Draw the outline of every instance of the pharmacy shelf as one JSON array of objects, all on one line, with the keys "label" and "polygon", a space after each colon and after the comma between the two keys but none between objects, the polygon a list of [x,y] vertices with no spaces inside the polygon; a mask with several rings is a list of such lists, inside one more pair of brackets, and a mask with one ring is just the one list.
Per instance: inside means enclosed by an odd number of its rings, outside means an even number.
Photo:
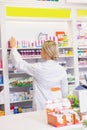
[{"label": "pharmacy shelf", "polygon": [[79,77],[79,81],[83,83],[83,81],[86,82],[85,77],[85,76],[87,72],[86,68],[87,70],[87,34],[86,36],[87,30],[87,16],[82,19],[80,18],[81,19],[77,19],[77,41],[78,47],[77,45],[78,59],[78,65]]},{"label": "pharmacy shelf", "polygon": [[84,69],[87,68],[87,65],[81,65],[83,66],[79,65],[79,69],[82,68]]},{"label": "pharmacy shelf", "polygon": [[58,48],[60,49],[67,48],[65,49],[72,48],[73,50],[73,46],[62,46]]},{"label": "pharmacy shelf", "polygon": [[[64,26],[65,27],[60,28],[60,30],[65,28],[65,31],[67,31],[67,27],[69,27],[70,22],[71,24],[71,20],[69,21],[68,19],[69,23],[66,20],[65,23],[62,19],[62,23],[59,21],[61,20],[57,21],[59,20],[54,21],[56,20],[53,21],[53,19],[50,24],[50,26],[49,24],[49,20],[45,19],[44,23],[42,19],[41,22],[39,19],[38,23],[36,20],[32,22],[29,22],[29,23],[25,21],[24,22],[17,19],[16,25],[13,21],[13,20],[12,18],[10,22],[10,20],[7,21],[6,30],[7,28],[6,33],[8,35],[8,28],[10,28],[10,26],[13,28],[15,28],[19,30],[20,28],[22,33],[24,31],[26,35],[27,34],[29,35],[27,36],[26,39],[23,39],[26,41],[29,36],[30,33],[30,35],[33,34],[32,29],[27,29],[30,28],[36,28],[34,33],[39,34],[40,31],[41,32],[45,31],[44,32],[52,36],[54,36],[57,29],[58,28],[60,27],[60,23],[61,24]],[[72,62],[72,66],[70,65],[71,66],[67,66],[68,72],[72,73],[70,72],[72,72],[73,75],[74,73],[74,55],[64,55],[63,53],[62,57],[59,53],[59,60],[63,59],[63,61],[66,60],[66,63],[69,58],[70,62],[71,64]],[[31,56],[23,56],[23,59],[28,60],[28,61],[31,60],[34,62],[38,62],[39,58],[41,60],[40,54],[38,57],[37,55],[33,56],[29,55]],[[38,47],[33,48],[33,47],[31,48],[17,48],[20,53],[21,50],[25,50],[26,52],[26,50],[35,49],[41,49],[41,47],[36,48]],[[60,51],[63,49],[65,49],[72,50],[73,52],[73,47],[71,46],[66,46],[68,47],[59,47]],[[20,76],[20,71],[18,74],[18,72],[16,73],[9,73],[9,77],[11,77],[12,74],[12,78],[14,75],[14,77],[18,75]],[[51,33],[52,33],[51,35],[48,29],[47,30],[48,24],[50,28],[51,27],[52,28]],[[13,30],[12,34],[13,32],[16,36],[16,32],[18,32],[18,31],[14,29]],[[17,34],[20,36],[18,37],[17,35],[17,39],[20,41],[18,38],[20,37],[22,38],[21,34]],[[43,25],[47,26],[46,27],[44,30]],[[11,36],[11,28],[9,31],[9,32]],[[7,48],[7,51],[10,51],[10,48]],[[23,30],[23,25],[26,25],[24,29]],[[41,26],[39,28],[39,31],[38,30],[37,26]],[[9,88],[10,94],[11,92],[11,88]],[[14,93],[16,92],[16,88],[13,89],[15,89],[14,92]],[[7,41],[9,38],[7,35]],[[10,103],[10,106],[12,103],[14,102]],[[17,102],[15,103],[19,103],[21,102]],[[30,30],[27,32],[25,31]],[[71,36],[71,34],[68,35]],[[70,29],[69,32],[71,31]],[[5,42],[7,43],[9,42]],[[70,45],[70,41],[69,44]],[[53,26],[55,27],[52,27]]]},{"label": "pharmacy shelf", "polygon": [[59,57],[63,58],[61,57],[69,58],[70,57],[71,58],[75,56],[71,55],[61,54],[60,53]]},{"label": "pharmacy shelf", "polygon": [[[12,35],[16,37],[19,41],[22,40],[27,40],[33,41],[37,40],[38,35],[40,32],[47,33],[52,36],[56,35],[54,33],[54,32],[59,30],[59,31],[63,30],[66,32],[67,32],[69,39],[69,45],[67,46],[59,47],[60,52],[63,50],[61,49],[70,49],[73,51],[73,55],[69,55],[63,54],[60,53],[59,57],[59,62],[64,62],[68,63],[66,65],[67,72],[74,76],[75,78],[75,82],[72,82],[72,84],[73,88],[79,84],[79,70],[83,71],[82,70],[82,68],[79,68],[78,63],[78,59],[77,50],[78,50],[77,46],[76,42],[77,43],[76,37],[77,33],[76,28],[77,22],[85,22],[86,24],[87,17],[83,18],[83,17],[78,18],[77,14],[77,10],[80,9],[87,9],[87,5],[77,4],[69,4],[64,1],[63,3],[61,2],[42,1],[30,0],[21,0],[21,2],[16,0],[10,1],[12,0],[5,0],[4,2],[2,1],[0,14],[1,14],[1,31],[0,57],[2,52],[3,67],[0,71],[3,72],[4,80],[4,86],[2,83],[1,86],[2,88],[2,85],[5,91],[5,101],[4,103],[5,107],[3,107],[5,111],[6,114],[10,114],[10,105],[12,105],[9,101],[10,90],[15,88],[9,88],[9,78],[13,77],[17,77],[23,75],[24,77],[25,73],[21,72],[10,73],[9,71],[8,64],[9,60],[7,57],[7,52],[10,51],[10,48],[8,48],[8,40]],[[27,13],[24,13],[23,11],[26,11],[26,7],[28,10],[35,9],[42,9],[42,10],[46,9],[47,11],[46,15],[49,14],[48,11],[49,13],[49,9],[51,9],[50,12],[52,11],[56,11],[53,14],[51,13],[52,17],[42,17],[39,14],[39,17],[34,17],[36,14],[37,13],[32,14],[29,18],[29,14],[28,16],[23,16]],[[41,58],[40,56],[30,56],[28,57],[26,56],[22,58],[26,60],[31,60],[37,62],[42,59]],[[21,11],[22,16],[15,16],[17,15],[13,16],[12,10],[8,11],[8,9],[15,9],[15,7],[18,8],[19,12],[18,14],[20,14],[20,9],[24,8],[23,9],[22,12]],[[62,17],[60,17],[61,15],[62,14],[61,12],[65,10],[69,10],[70,16],[66,18]],[[30,49],[37,49],[37,47],[35,48],[30,47],[28,48],[24,48],[25,49],[25,50]],[[19,51],[23,49],[23,48],[18,48],[17,48]],[[58,17],[53,17],[54,16],[55,13]],[[15,15],[15,13],[18,11],[13,11]],[[57,10],[57,12],[59,11],[60,13],[56,13]],[[83,66],[83,68],[85,68],[86,69],[87,68]],[[41,49],[39,46],[38,49]],[[63,14],[65,15],[65,11]],[[19,103],[20,102],[16,103],[19,104]],[[14,103],[15,105],[17,104],[15,103]],[[8,15],[11,14],[12,14],[12,15]],[[66,0],[68,1],[70,0]]]},{"label": "pharmacy shelf", "polygon": [[1,17],[1,3],[0,6],[0,113],[1,111],[5,112],[5,103],[3,90],[5,89],[4,78],[4,73],[3,60],[3,53],[2,40],[2,26],[1,22],[2,24],[1,20],[2,22]]},{"label": "pharmacy shelf", "polygon": [[11,104],[15,103],[13,104],[17,103],[28,102],[34,101],[32,100],[34,99],[28,99],[30,100],[26,100],[16,101],[10,102]]}]

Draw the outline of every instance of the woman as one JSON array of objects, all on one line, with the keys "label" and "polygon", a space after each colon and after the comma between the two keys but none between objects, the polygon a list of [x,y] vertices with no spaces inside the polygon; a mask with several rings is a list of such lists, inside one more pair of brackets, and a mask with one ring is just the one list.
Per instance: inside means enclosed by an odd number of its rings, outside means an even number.
[{"label": "woman", "polygon": [[15,46],[16,46],[16,41],[14,37],[11,37],[10,41],[10,45],[12,49],[11,50],[10,57],[14,66],[17,68],[22,70],[33,77],[33,87],[34,91],[33,100],[33,106],[34,110],[41,110],[45,109],[45,107],[46,101],[51,100],[52,100],[52,88],[57,87],[61,87],[62,97],[66,97],[68,93],[68,88],[67,75],[65,70],[62,66],[58,64],[58,46],[55,42],[51,41],[45,41],[42,47],[41,54],[41,58],[44,59],[44,62],[32,63],[28,63],[24,60],[23,60],[21,56],[18,52]]}]

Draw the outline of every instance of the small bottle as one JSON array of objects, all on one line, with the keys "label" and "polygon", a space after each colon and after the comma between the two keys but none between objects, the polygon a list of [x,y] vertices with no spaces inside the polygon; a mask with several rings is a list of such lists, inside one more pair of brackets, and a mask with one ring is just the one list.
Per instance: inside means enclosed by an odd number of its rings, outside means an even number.
[{"label": "small bottle", "polygon": [[14,109],[14,114],[17,114],[18,112],[18,106],[15,106]]},{"label": "small bottle", "polygon": [[22,113],[22,108],[20,107],[18,107],[18,113]]},{"label": "small bottle", "polygon": [[0,74],[0,84],[3,84],[3,76],[4,75]]},{"label": "small bottle", "polygon": [[14,106],[10,106],[10,114],[14,114]]},{"label": "small bottle", "polygon": [[2,68],[2,60],[0,60],[0,68]]}]

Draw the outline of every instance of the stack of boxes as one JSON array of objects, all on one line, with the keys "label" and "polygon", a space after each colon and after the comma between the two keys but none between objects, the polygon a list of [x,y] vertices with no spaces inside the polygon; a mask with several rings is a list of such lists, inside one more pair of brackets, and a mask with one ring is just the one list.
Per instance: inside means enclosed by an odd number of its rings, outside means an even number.
[{"label": "stack of boxes", "polygon": [[79,112],[78,112],[71,108],[70,104],[68,99],[61,99],[63,100],[58,101],[60,100],[53,101],[49,101],[51,102],[47,103],[47,109],[46,107],[47,115],[47,120],[48,124],[52,125],[56,127],[66,126],[70,125],[79,124],[82,122],[82,114]]}]

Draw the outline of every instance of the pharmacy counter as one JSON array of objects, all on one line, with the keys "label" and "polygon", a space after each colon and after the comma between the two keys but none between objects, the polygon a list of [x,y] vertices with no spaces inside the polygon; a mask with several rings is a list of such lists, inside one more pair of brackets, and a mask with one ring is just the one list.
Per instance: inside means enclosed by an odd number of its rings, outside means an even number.
[{"label": "pharmacy counter", "polygon": [[31,112],[18,114],[12,115],[8,115],[0,117],[0,130],[83,130],[82,127],[81,123],[80,125],[75,125],[62,127],[60,128],[52,126],[47,124],[46,113],[45,111],[40,111],[38,112]]}]

